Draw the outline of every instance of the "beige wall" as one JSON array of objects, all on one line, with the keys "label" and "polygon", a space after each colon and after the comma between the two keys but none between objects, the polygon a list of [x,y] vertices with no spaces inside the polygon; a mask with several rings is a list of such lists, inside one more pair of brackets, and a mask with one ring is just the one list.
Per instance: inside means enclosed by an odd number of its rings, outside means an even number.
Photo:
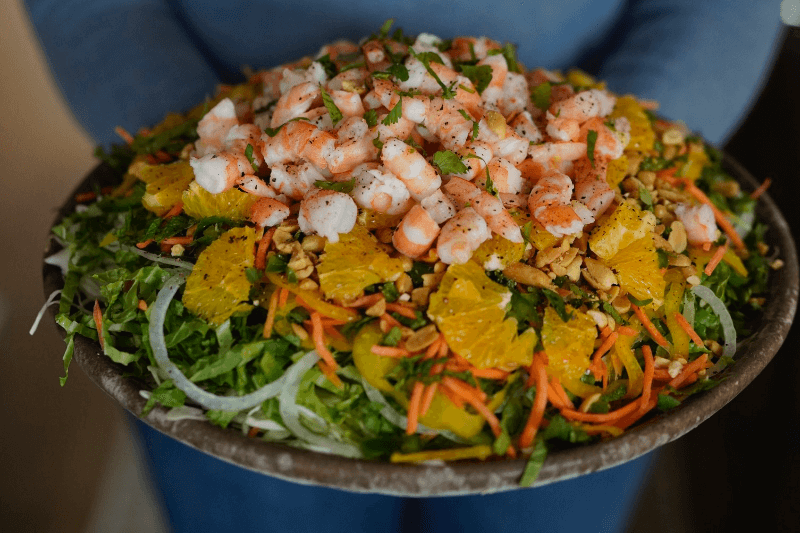
[{"label": "beige wall", "polygon": [[44,300],[40,264],[48,230],[57,208],[80,179],[94,165],[91,141],[68,111],[50,76],[20,0],[1,0],[0,5],[0,182],[4,186],[0,198],[0,357],[0,425],[3,435],[0,441],[0,523],[5,531],[83,531],[120,414],[108,398],[74,365],[67,386],[61,389],[58,378],[62,375],[61,355],[64,346],[53,324],[46,319],[32,338],[27,332]]}]

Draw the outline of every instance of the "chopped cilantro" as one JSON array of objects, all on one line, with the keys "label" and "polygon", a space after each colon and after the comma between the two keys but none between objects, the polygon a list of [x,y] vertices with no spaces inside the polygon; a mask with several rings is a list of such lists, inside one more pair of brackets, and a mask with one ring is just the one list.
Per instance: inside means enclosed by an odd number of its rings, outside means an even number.
[{"label": "chopped cilantro", "polygon": [[402,331],[399,327],[395,326],[382,338],[381,345],[385,346],[389,346],[396,347],[400,341],[402,337]]},{"label": "chopped cilantro", "polygon": [[439,169],[441,174],[462,174],[467,171],[467,167],[458,155],[448,149],[443,151],[437,151],[433,157],[433,162]]},{"label": "chopped cilantro", "polygon": [[377,113],[375,109],[370,109],[365,112],[363,116],[364,120],[366,121],[368,126],[371,128],[377,125]]},{"label": "chopped cilantro", "polygon": [[282,124],[275,128],[265,128],[265,133],[270,137],[275,137],[282,127],[291,122],[302,120],[309,121],[309,119],[305,117],[298,117],[291,119]]},{"label": "chopped cilantro", "polygon": [[334,124],[338,123],[343,118],[343,114],[336,105],[331,97],[324,88],[320,85],[321,94],[323,102],[330,116],[331,120]]},{"label": "chopped cilantro", "polygon": [[327,54],[315,60],[322,65],[325,71],[328,78],[332,78],[337,75],[337,71],[336,64],[330,59],[330,54]]},{"label": "chopped cilantro", "polygon": [[339,182],[335,182],[323,180],[319,180],[315,181],[315,186],[321,189],[332,190],[338,192],[349,193],[353,191],[355,184],[355,177],[354,177],[346,181]]},{"label": "chopped cilantro", "polygon": [[381,287],[381,291],[383,294],[386,302],[390,303],[394,302],[399,298],[400,294],[393,282],[385,282]]},{"label": "chopped cilantro", "polygon": [[549,108],[551,99],[552,85],[550,82],[544,82],[534,88],[531,92],[531,100],[534,105],[535,106],[543,111]]},{"label": "chopped cilantro", "polygon": [[593,130],[589,130],[587,134],[587,156],[593,167],[595,166],[595,145],[598,137],[597,131]]},{"label": "chopped cilantro", "polygon": [[245,155],[252,167],[254,172],[258,172],[259,167],[255,160],[253,156],[253,147],[249,142],[245,150]]},{"label": "chopped cilantro", "polygon": [[461,64],[461,72],[474,84],[477,91],[480,95],[487,88],[492,79],[492,69],[490,65],[473,65]]},{"label": "chopped cilantro", "polygon": [[382,124],[388,126],[397,123],[402,115],[402,98],[400,98],[397,103],[382,121]]}]

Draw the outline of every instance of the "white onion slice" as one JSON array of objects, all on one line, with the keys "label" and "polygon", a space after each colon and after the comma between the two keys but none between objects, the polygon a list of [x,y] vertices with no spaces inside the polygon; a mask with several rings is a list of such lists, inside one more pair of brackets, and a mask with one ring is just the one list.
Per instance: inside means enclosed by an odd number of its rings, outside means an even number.
[{"label": "white onion slice", "polygon": [[59,267],[62,271],[62,275],[66,276],[69,269],[69,264],[70,252],[69,248],[62,248],[61,250],[45,258],[44,261],[47,264]]},{"label": "white onion slice", "polygon": [[161,263],[182,268],[189,270],[193,269],[194,264],[189,262],[163,257],[159,255],[144,251],[134,247],[128,247],[126,246],[122,248],[152,261]]},{"label": "white onion slice", "polygon": [[319,355],[313,349],[302,357],[285,371],[284,376],[285,380],[279,398],[279,411],[282,419],[287,428],[298,438],[311,444],[315,450],[344,456],[357,458],[362,456],[360,449],[354,445],[340,442],[313,432],[303,426],[300,420],[300,411],[296,401],[298,390],[303,377],[319,360]]},{"label": "white onion slice", "polygon": [[694,293],[690,291],[684,292],[683,303],[683,310],[682,314],[683,316],[690,326],[694,327],[695,309],[695,300]]},{"label": "white onion slice", "polygon": [[173,381],[176,387],[182,391],[190,398],[207,409],[230,411],[238,411],[251,408],[279,394],[285,378],[284,376],[247,395],[235,397],[229,397],[219,396],[208,392],[191,382],[169,358],[165,343],[163,327],[166,313],[169,303],[185,280],[180,276],[174,276],[167,281],[159,292],[152,308],[149,326],[150,343],[157,363],[168,375]]},{"label": "white onion slice", "polygon": [[755,220],[755,211],[749,211],[744,213],[735,221],[734,225],[734,229],[738,235],[742,238],[746,237],[748,233],[752,230],[753,224]]},{"label": "white onion slice", "polygon": [[38,313],[30,330],[29,331],[29,335],[34,335],[47,308],[51,305],[57,303],[56,298],[61,294],[62,290],[56,290],[51,293],[46,301]]},{"label": "white onion slice", "polygon": [[[735,328],[731,317],[723,302],[717,297],[711,289],[702,285],[698,285],[691,289],[693,293],[706,302],[720,319],[720,323],[723,329],[724,347],[722,357],[728,358],[732,358],[736,351],[736,345],[737,341]],[[713,373],[722,369],[725,365],[718,362],[712,371]]]}]

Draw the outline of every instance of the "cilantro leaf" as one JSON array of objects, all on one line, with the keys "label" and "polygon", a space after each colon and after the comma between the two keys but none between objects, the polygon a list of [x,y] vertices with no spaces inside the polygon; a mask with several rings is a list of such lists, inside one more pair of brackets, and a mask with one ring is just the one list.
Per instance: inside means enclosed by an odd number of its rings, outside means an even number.
[{"label": "cilantro leaf", "polygon": [[464,164],[459,156],[450,150],[443,151],[437,151],[433,157],[433,162],[439,169],[441,174],[464,174],[467,170],[467,166]]},{"label": "cilantro leaf", "polygon": [[291,122],[302,120],[310,121],[305,117],[297,117],[287,121],[280,125],[275,128],[265,128],[265,133],[270,137],[275,137],[281,129],[287,124]]},{"label": "cilantro leaf", "polygon": [[253,168],[254,172],[258,172],[259,167],[255,160],[253,156],[253,152],[254,148],[249,142],[245,150],[245,155],[248,160]]},{"label": "cilantro leaf", "polygon": [[402,115],[402,98],[400,98],[397,103],[382,121],[382,124],[388,126],[397,123]]},{"label": "cilantro leaf", "polygon": [[487,88],[492,78],[492,69],[490,65],[473,65],[461,64],[461,72],[474,84],[477,91],[480,95]]},{"label": "cilantro leaf", "polygon": [[565,302],[561,296],[552,290],[543,288],[540,289],[550,304],[554,309],[562,321],[567,322],[572,318],[572,313],[567,313]]},{"label": "cilantro leaf", "polygon": [[338,123],[343,117],[342,113],[336,105],[331,97],[324,88],[320,85],[321,94],[323,102],[328,112],[333,123],[334,124]]},{"label": "cilantro leaf", "polygon": [[364,120],[366,121],[368,126],[371,128],[377,125],[377,113],[375,109],[370,109],[365,112],[363,116]]},{"label": "cilantro leaf", "polygon": [[393,63],[387,70],[388,73],[396,78],[401,81],[407,81],[409,78],[409,73],[407,68],[403,64],[399,63]]},{"label": "cilantro leaf", "polygon": [[589,130],[587,134],[587,156],[593,167],[595,166],[595,147],[598,135],[596,130]]},{"label": "cilantro leaf", "polygon": [[534,88],[531,92],[531,101],[536,107],[544,111],[548,109],[550,105],[552,89],[552,84],[549,82],[544,82]]},{"label": "cilantro leaf", "polygon": [[315,186],[321,189],[332,190],[337,192],[350,193],[354,189],[355,183],[355,176],[349,180],[340,182],[335,182],[323,180],[319,180],[315,181]]},{"label": "cilantro leaf", "polygon": [[387,37],[390,30],[394,22],[394,18],[388,18],[382,25],[379,31],[379,38],[383,39]]}]

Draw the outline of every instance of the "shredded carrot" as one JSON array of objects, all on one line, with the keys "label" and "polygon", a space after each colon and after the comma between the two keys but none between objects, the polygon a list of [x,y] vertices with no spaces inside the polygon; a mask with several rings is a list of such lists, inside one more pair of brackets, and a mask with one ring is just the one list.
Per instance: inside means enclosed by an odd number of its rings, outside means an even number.
[{"label": "shredded carrot", "polygon": [[605,339],[606,338],[612,333],[612,328],[611,330],[610,326],[606,325],[601,329],[600,333],[600,337]]},{"label": "shredded carrot", "polygon": [[635,336],[637,333],[634,329],[628,326],[619,326],[616,330],[618,334],[628,336]]},{"label": "shredded carrot", "polygon": [[139,310],[146,311],[148,307],[148,306],[145,300],[140,299],[138,303],[137,307]]},{"label": "shredded carrot", "polygon": [[654,341],[665,349],[669,349],[669,344],[666,340],[655,327],[647,315],[635,304],[631,304],[631,308],[634,312],[648,333]]},{"label": "shredded carrot", "polygon": [[532,370],[535,376],[536,393],[532,407],[527,421],[520,436],[519,443],[520,448],[529,448],[532,444],[544,414],[548,399],[548,388],[547,377],[545,368],[540,359],[534,356]]},{"label": "shredded carrot", "polygon": [[421,404],[423,392],[425,388],[424,384],[419,381],[414,383],[409,402],[408,411],[408,418],[406,432],[407,435],[413,435],[417,430]]},{"label": "shredded carrot", "polygon": [[667,178],[672,178],[677,171],[679,167],[670,167],[672,168],[663,169],[656,172],[656,177],[664,180],[669,183],[671,181]]},{"label": "shredded carrot", "polygon": [[416,313],[411,308],[407,307],[393,303],[386,303],[386,310],[389,311],[395,312],[404,317],[412,319],[416,319]]},{"label": "shredded carrot", "polygon": [[502,432],[500,423],[496,416],[484,403],[484,401],[471,392],[472,387],[450,376],[447,376],[442,379],[442,386],[452,391],[458,396],[460,396],[476,410],[488,423],[495,437],[499,436]]},{"label": "shredded carrot", "polygon": [[454,405],[460,409],[463,409],[465,406],[465,402],[463,398],[455,393],[447,387],[444,386],[439,389]]},{"label": "shredded carrot", "polygon": [[[322,317],[321,322],[324,328],[327,328],[333,326],[339,326],[347,323],[346,321],[327,317]],[[312,325],[310,319],[305,321],[304,320],[304,325],[308,326]]]},{"label": "shredded carrot", "polygon": [[179,237],[170,237],[165,239],[161,241],[160,245],[167,245],[171,246],[176,245],[183,245],[191,243],[193,241],[193,237],[187,236],[181,236]]},{"label": "shredded carrot", "polygon": [[340,340],[346,340],[345,336],[343,335],[331,325],[323,325],[323,329],[326,334],[333,338],[336,338]]},{"label": "shredded carrot", "polygon": [[705,345],[700,337],[688,322],[679,312],[675,312],[674,316],[676,320],[680,326],[689,336],[696,345],[701,346]]},{"label": "shredded carrot", "polygon": [[383,294],[379,293],[374,293],[376,294],[367,295],[359,298],[345,305],[348,307],[370,307],[375,304],[379,301],[384,298]]},{"label": "shredded carrot", "polygon": [[766,178],[762,184],[749,195],[753,199],[757,199],[768,189],[771,184],[771,178]]},{"label": "shredded carrot", "polygon": [[551,383],[557,395],[562,401],[566,405],[569,407],[574,407],[573,402],[569,398],[561,383],[559,378],[556,376],[554,376]]},{"label": "shredded carrot", "polygon": [[593,364],[599,363],[601,357],[607,353],[611,348],[619,337],[619,333],[615,331],[609,334],[603,342],[598,348],[594,354],[592,358]]},{"label": "shredded carrot", "polygon": [[114,129],[115,133],[127,143],[125,144],[131,145],[134,141],[134,137],[121,126],[116,126]]},{"label": "shredded carrot", "polygon": [[251,427],[248,432],[248,435],[247,435],[249,438],[253,438],[257,436],[260,430],[256,427]]},{"label": "shredded carrot", "polygon": [[98,341],[102,349],[104,350],[103,322],[102,317],[102,312],[100,308],[99,302],[96,298],[93,310],[93,318],[96,326],[96,330],[98,335]]},{"label": "shredded carrot", "polygon": [[643,380],[643,390],[641,396],[641,400],[638,412],[644,412],[649,402],[651,393],[654,370],[654,359],[650,346],[646,344],[642,346],[642,351],[644,356],[645,366]]},{"label": "shredded carrot", "polygon": [[88,202],[94,200],[97,196],[94,191],[87,191],[89,192],[80,193],[76,194],[74,198],[77,203],[81,203]]},{"label": "shredded carrot", "polygon": [[441,342],[438,354],[437,354],[439,358],[443,358],[447,357],[449,351],[449,347],[444,336],[442,333]]},{"label": "shredded carrot", "polygon": [[264,233],[257,246],[254,267],[259,270],[264,270],[266,266],[266,255],[272,241],[272,238],[277,228],[273,227]]},{"label": "shredded carrot", "polygon": [[316,311],[311,313],[312,329],[312,336],[316,350],[320,356],[325,361],[332,371],[336,369],[338,365],[330,351],[325,344],[323,327],[321,321],[321,315]]},{"label": "shredded carrot", "polygon": [[570,407],[570,405],[564,403],[562,399],[558,394],[551,380],[551,382],[547,384],[548,392],[548,399],[556,408],[561,409]]},{"label": "shredded carrot", "polygon": [[653,378],[656,381],[669,381],[674,378],[669,374],[668,370],[661,368],[657,369],[654,369]]},{"label": "shredded carrot", "polygon": [[719,246],[705,267],[704,273],[710,277],[716,267],[722,259],[728,248],[728,242],[726,241],[723,245]]},{"label": "shredded carrot", "polygon": [[705,353],[693,361],[685,365],[678,375],[667,384],[676,389],[680,388],[690,375],[704,369],[708,358]]},{"label": "shredded carrot", "polygon": [[150,245],[150,244],[154,242],[154,239],[147,239],[147,240],[140,242],[136,244],[136,248],[143,249]]},{"label": "shredded carrot", "polygon": [[282,308],[283,307],[287,304],[289,293],[288,289],[284,288],[281,288],[281,291],[279,295],[279,301],[278,305]]},{"label": "shredded carrot", "polygon": [[443,337],[441,333],[436,339],[426,350],[425,355],[422,359],[430,359],[434,357],[437,353],[441,344],[443,341]]},{"label": "shredded carrot", "polygon": [[462,380],[449,376],[444,376],[443,381],[458,389],[464,393],[473,396],[482,402],[487,401],[487,396],[485,392],[478,388],[472,386]]},{"label": "shredded carrot", "polygon": [[319,368],[329,381],[330,381],[338,388],[343,388],[343,384],[338,376],[335,372],[334,368],[332,368],[323,360],[319,360],[318,363]]},{"label": "shredded carrot", "polygon": [[278,292],[277,290],[272,293],[269,304],[267,319],[266,319],[263,330],[263,337],[267,339],[271,337],[278,305]]},{"label": "shredded carrot", "polygon": [[563,416],[568,419],[586,422],[603,423],[615,422],[625,416],[638,410],[642,404],[640,396],[639,398],[616,410],[608,413],[601,414],[595,413],[586,413],[572,409],[563,409],[560,411]]},{"label": "shredded carrot", "polygon": [[[387,313],[384,313],[381,317],[381,322],[386,324],[385,332],[389,330],[393,327],[402,327],[402,324],[393,317]],[[384,331],[383,327],[380,328]]]},{"label": "shredded carrot", "polygon": [[162,216],[162,219],[167,220],[176,216],[180,214],[183,209],[183,201],[178,201],[173,207]]},{"label": "shredded carrot", "polygon": [[703,251],[707,252],[710,251],[711,247],[711,241],[702,243],[701,247]]},{"label": "shredded carrot", "polygon": [[494,368],[479,368],[471,367],[467,370],[476,378],[479,378],[501,380],[504,380],[508,378],[509,372]]},{"label": "shredded carrot", "polygon": [[424,416],[428,411],[432,403],[433,399],[438,387],[438,382],[434,382],[426,387],[421,403],[420,408],[420,417]]},{"label": "shredded carrot", "polygon": [[372,353],[377,355],[389,357],[407,357],[411,355],[410,351],[404,348],[388,346],[374,345],[371,349]]}]

